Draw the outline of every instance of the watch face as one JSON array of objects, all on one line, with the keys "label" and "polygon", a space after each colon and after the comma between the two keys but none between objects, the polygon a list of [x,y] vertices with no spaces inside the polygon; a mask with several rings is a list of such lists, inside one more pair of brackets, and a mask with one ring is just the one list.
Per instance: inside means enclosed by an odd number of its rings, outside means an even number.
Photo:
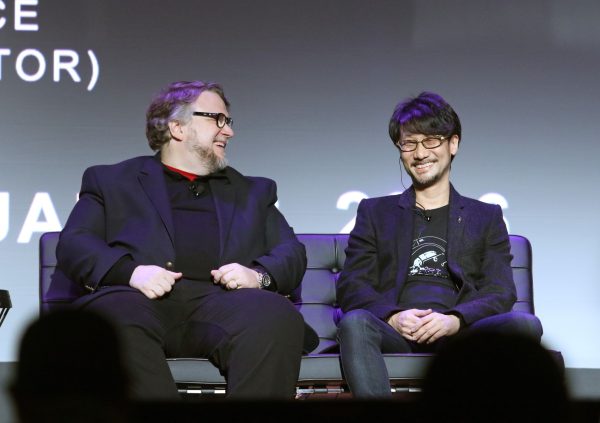
[{"label": "watch face", "polygon": [[265,273],[261,275],[261,283],[262,287],[267,287],[271,284],[271,280],[269,275]]}]

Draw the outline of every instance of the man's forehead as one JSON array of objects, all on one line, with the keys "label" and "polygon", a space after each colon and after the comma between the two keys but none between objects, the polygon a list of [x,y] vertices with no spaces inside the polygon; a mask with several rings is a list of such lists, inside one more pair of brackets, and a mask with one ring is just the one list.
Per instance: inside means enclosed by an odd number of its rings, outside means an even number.
[{"label": "man's forehead", "polygon": [[226,105],[221,97],[216,93],[212,91],[203,91],[194,102],[194,105],[201,108],[207,110],[202,110],[200,111],[213,112],[222,112],[227,111]]},{"label": "man's forehead", "polygon": [[427,137],[430,135],[419,133],[414,133],[407,131],[401,131],[401,139],[409,139],[407,138],[414,139]]}]

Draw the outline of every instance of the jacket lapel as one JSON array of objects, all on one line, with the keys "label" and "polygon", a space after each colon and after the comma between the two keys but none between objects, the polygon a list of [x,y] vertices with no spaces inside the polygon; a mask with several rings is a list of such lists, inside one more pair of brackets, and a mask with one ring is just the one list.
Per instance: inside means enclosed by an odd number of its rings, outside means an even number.
[{"label": "jacket lapel", "polygon": [[142,167],[138,176],[138,179],[144,191],[156,209],[170,238],[171,242],[174,247],[174,227],[171,210],[170,201],[167,192],[162,166],[159,160],[153,158],[146,161]]},{"label": "jacket lapel", "polygon": [[462,196],[450,185],[450,206],[447,236],[447,243],[448,247],[447,256],[449,270],[454,273],[458,272],[459,267],[457,264],[457,253],[462,250],[460,247],[463,243],[463,235],[466,222],[465,211],[465,205]]},{"label": "jacket lapel", "polygon": [[411,256],[414,226],[413,211],[415,200],[414,188],[412,186],[399,197],[398,205],[400,213],[396,231],[398,265],[397,282],[400,287],[405,281],[408,273],[409,263]]},{"label": "jacket lapel", "polygon": [[[225,249],[231,228],[236,204],[236,194],[233,184],[229,179],[219,178],[217,179],[210,179],[209,183],[215,206],[219,227],[219,239],[220,243],[219,252],[219,257],[222,261],[224,258]],[[229,178],[232,177],[231,172],[227,172]]]}]

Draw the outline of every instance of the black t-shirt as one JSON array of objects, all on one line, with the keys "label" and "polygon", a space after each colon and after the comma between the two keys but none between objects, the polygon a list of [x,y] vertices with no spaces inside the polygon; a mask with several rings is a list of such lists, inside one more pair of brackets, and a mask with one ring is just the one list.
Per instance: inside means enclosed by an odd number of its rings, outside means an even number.
[{"label": "black t-shirt", "polygon": [[420,209],[415,209],[413,237],[411,259],[406,282],[400,296],[399,305],[405,309],[415,308],[422,309],[432,309],[438,312],[443,312],[453,307],[456,302],[457,292],[456,287],[449,274],[447,266],[447,233],[449,206],[425,211]]}]

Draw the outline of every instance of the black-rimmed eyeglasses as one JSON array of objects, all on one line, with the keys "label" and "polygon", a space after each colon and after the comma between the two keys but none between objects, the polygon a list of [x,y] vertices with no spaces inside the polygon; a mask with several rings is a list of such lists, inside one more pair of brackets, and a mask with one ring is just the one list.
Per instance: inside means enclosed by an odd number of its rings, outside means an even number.
[{"label": "black-rimmed eyeglasses", "polygon": [[424,148],[429,149],[433,149],[439,147],[443,142],[448,140],[450,138],[443,136],[429,136],[420,141],[408,140],[399,140],[396,144],[402,152],[411,152],[417,149],[417,144],[422,144]]},{"label": "black-rimmed eyeglasses", "polygon": [[191,113],[195,116],[200,116],[207,117],[215,119],[216,123],[219,128],[223,128],[226,124],[231,127],[233,126],[233,119],[229,117],[222,113],[217,113],[197,112],[196,112]]}]

